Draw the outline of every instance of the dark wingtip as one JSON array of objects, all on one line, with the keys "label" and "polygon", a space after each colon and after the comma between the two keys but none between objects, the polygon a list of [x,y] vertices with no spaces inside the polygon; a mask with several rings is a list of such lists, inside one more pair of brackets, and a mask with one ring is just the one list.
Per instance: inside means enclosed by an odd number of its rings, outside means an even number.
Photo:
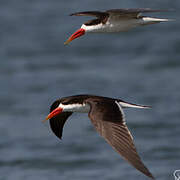
[{"label": "dark wingtip", "polygon": [[79,16],[79,12],[75,12],[77,13],[72,13],[68,15],[70,16]]},{"label": "dark wingtip", "polygon": [[150,178],[154,180],[155,180],[155,178],[148,169],[148,172],[146,173],[145,174]]},{"label": "dark wingtip", "polygon": [[154,180],[156,180],[155,177],[151,174],[149,177]]}]

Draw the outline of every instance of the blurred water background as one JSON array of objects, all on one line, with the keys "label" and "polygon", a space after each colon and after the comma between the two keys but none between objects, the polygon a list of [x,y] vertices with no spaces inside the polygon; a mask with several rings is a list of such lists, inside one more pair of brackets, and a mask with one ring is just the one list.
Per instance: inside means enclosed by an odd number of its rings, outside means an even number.
[{"label": "blurred water background", "polygon": [[[41,122],[49,112],[49,108],[52,102],[58,98],[66,96],[86,93],[119,98],[130,102],[151,105],[152,110],[143,110],[131,109],[125,110],[127,123],[133,135],[137,149],[144,162],[158,180],[165,180],[174,179],[173,174],[174,170],[180,169],[180,146],[179,142],[180,130],[180,25],[179,21],[180,13],[180,0],[159,0],[155,1],[135,0],[108,1],[104,0],[71,1],[59,0],[36,0],[26,1],[0,0],[0,7],[0,125],[0,180],[90,180],[95,179],[102,180],[139,179],[137,180],[148,179],[123,160],[95,131],[86,114],[74,114],[69,120],[65,126],[63,140],[61,141],[53,135],[48,125]],[[129,32],[116,34],[95,34],[85,35],[66,46],[62,43],[90,17],[69,17],[69,13],[88,10],[104,10],[114,8],[139,8],[147,7],[157,9],[173,9],[177,11],[151,14],[151,16],[176,19],[176,21],[137,28]]]}]

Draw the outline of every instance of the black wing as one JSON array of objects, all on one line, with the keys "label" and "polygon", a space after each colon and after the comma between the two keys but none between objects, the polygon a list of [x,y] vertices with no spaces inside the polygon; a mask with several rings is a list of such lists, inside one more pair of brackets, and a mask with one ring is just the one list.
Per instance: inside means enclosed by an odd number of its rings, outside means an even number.
[{"label": "black wing", "polygon": [[83,12],[77,12],[69,15],[72,16],[94,16],[100,18],[106,16],[108,16],[108,13],[104,12],[96,11],[87,11]]},{"label": "black wing", "polygon": [[156,10],[148,8],[138,8],[136,9],[114,9],[108,10],[105,12],[110,14],[109,15],[121,16],[124,17],[122,16],[127,17],[132,17],[136,18],[138,17],[140,13],[146,13],[161,12],[165,12],[169,10],[159,10],[161,9]]},{"label": "black wing", "polygon": [[126,125],[124,119],[123,111],[122,111],[120,106],[113,101],[111,102],[105,102],[101,101],[101,102],[91,100],[89,101],[87,100],[91,107],[91,109],[89,113],[89,117],[91,120],[96,129],[100,134],[119,154],[137,169],[146,175],[152,178],[154,177],[152,175],[142,162],[136,150],[131,134]]},{"label": "black wing", "polygon": [[65,123],[68,118],[72,113],[66,112],[64,112],[60,114],[55,117],[50,119],[49,122],[50,122],[50,126],[52,130],[57,137],[61,139],[62,137],[63,128]]},{"label": "black wing", "polygon": [[[61,114],[57,115],[58,116],[52,118],[49,120],[50,126],[53,132],[57,137],[61,139],[62,137],[63,128],[66,121],[71,114],[72,116],[72,113],[70,112],[62,112]],[[59,105],[59,100],[55,101],[52,105],[50,109],[50,113],[51,112]]]},{"label": "black wing", "polygon": [[132,8],[129,9],[115,9],[107,10],[106,13],[120,13],[129,14],[133,13],[131,14],[135,13],[133,14],[144,13],[150,13],[153,12],[151,13],[156,12],[166,12],[170,10],[158,9],[156,9],[144,8],[130,9]]},{"label": "black wing", "polygon": [[88,26],[89,25],[94,25],[102,23],[105,24],[109,16],[109,14],[105,12],[95,11],[87,11],[85,12],[79,12],[71,14],[71,16],[94,16],[98,18],[96,19],[90,20],[84,23],[84,24]]}]

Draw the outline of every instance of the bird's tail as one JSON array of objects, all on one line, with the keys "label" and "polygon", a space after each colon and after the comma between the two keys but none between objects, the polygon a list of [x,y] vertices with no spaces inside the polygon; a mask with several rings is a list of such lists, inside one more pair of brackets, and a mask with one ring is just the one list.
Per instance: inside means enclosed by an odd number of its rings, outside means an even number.
[{"label": "bird's tail", "polygon": [[151,106],[143,105],[136,104],[130,103],[123,101],[119,101],[118,103],[120,104],[122,108],[136,108],[147,109],[151,108]]},{"label": "bird's tail", "polygon": [[171,21],[175,21],[172,19],[165,19],[159,18],[147,17],[143,17],[142,20],[143,20],[142,25],[154,24],[157,23]]}]

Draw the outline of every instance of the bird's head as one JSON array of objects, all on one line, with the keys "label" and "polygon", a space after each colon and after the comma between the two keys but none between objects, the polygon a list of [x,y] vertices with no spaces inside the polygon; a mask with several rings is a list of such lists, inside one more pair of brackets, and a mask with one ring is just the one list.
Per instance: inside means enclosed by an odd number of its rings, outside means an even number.
[{"label": "bird's head", "polygon": [[80,96],[73,96],[62,98],[59,100],[55,101],[52,105],[50,109],[50,112],[44,121],[51,119],[56,118],[56,117],[68,112],[69,113],[75,112],[79,112],[88,113],[90,109],[89,105],[83,102],[86,97],[87,96],[83,96],[79,95]]},{"label": "bird's head", "polygon": [[86,30],[83,28],[81,28],[79,29],[69,37],[67,41],[64,43],[65,45],[68,44],[73,40],[85,34]]}]

